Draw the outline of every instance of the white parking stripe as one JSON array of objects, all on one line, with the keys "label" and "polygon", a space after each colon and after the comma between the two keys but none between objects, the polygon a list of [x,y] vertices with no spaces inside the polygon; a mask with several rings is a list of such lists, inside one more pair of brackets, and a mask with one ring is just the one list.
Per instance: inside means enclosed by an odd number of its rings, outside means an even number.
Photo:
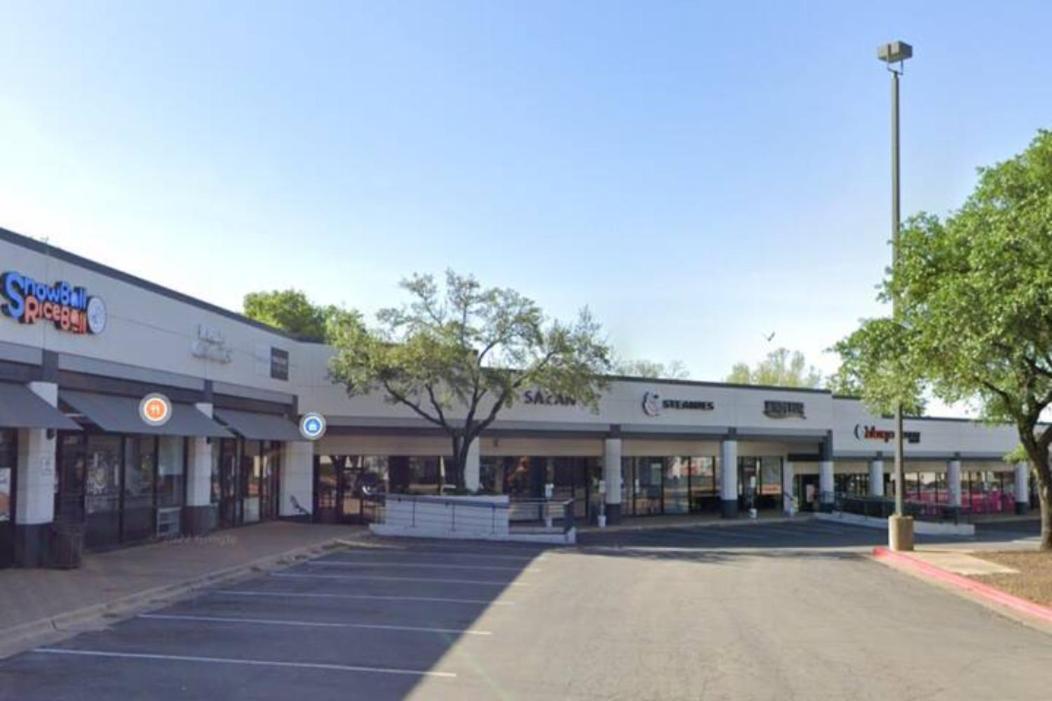
[{"label": "white parking stripe", "polygon": [[[354,556],[365,555],[375,556],[377,555],[405,557],[421,556],[475,558],[483,558],[499,560],[509,560],[525,562],[542,561],[547,556],[541,555],[535,557],[518,555],[485,554],[477,552],[436,550],[394,550],[378,552],[367,550],[348,550],[336,555],[350,555]],[[339,560],[343,558],[334,555],[326,558],[328,560]]]},{"label": "white parking stripe", "polygon": [[478,565],[457,565],[430,563],[401,563],[379,562],[373,563],[324,560],[314,560],[303,563],[312,566],[341,567],[375,567],[457,569],[526,572],[540,572],[538,568],[525,568],[506,566]]},{"label": "white parking stripe", "polygon": [[45,654],[72,655],[95,657],[154,660],[240,665],[328,670],[333,671],[358,672],[450,678],[455,678],[457,673],[418,670],[319,663],[276,661],[161,654],[112,652],[107,651],[47,648],[37,648],[32,651]]},{"label": "white parking stripe", "polygon": [[502,582],[486,580],[445,579],[410,577],[355,575],[302,574],[296,573],[270,573],[270,577],[283,578],[303,578],[372,581],[399,581],[450,584],[462,584],[484,586],[496,586],[500,587],[511,586],[527,586],[527,583],[515,582]]},{"label": "white parking stripe", "polygon": [[193,615],[167,614],[140,614],[136,618],[155,620],[166,620],[189,621],[212,623],[239,623],[265,625],[278,625],[304,627],[333,628],[351,628],[448,634],[490,636],[492,632],[475,630],[376,624],[363,624],[336,622],[317,622],[274,619],[262,619],[231,617],[220,617]]},{"label": "white parking stripe", "polygon": [[456,604],[509,606],[515,603],[510,601],[491,601],[483,599],[467,599],[419,596],[394,596],[355,594],[318,593],[292,592],[272,592],[241,590],[217,590],[210,593],[240,596],[311,598],[354,599],[397,601],[407,601]]}]

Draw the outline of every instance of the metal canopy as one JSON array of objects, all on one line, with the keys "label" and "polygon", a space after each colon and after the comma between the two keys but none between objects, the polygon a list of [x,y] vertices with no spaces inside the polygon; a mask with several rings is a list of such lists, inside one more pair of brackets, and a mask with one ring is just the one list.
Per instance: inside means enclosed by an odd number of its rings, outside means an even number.
[{"label": "metal canopy", "polygon": [[172,402],[172,417],[163,426],[153,427],[145,423],[139,416],[139,398],[99,394],[69,390],[60,390],[60,398],[92,422],[107,432],[141,434],[228,438],[233,435],[192,405]]},{"label": "metal canopy", "polygon": [[4,382],[0,382],[0,427],[15,428],[29,428],[75,430],[81,429],[78,425],[24,385]]},{"label": "metal canopy", "polygon": [[225,409],[214,409],[214,416],[242,437],[253,440],[296,441],[305,440],[300,434],[297,426],[284,417],[276,415]]}]

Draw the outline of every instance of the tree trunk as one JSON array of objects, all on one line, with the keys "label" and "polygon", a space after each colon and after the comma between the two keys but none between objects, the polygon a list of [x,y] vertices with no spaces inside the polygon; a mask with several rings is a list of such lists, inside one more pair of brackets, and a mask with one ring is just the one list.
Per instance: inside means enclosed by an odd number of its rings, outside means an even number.
[{"label": "tree trunk", "polygon": [[1045,551],[1052,551],[1052,485],[1049,484],[1047,477],[1043,478],[1042,474],[1038,470],[1038,488],[1041,519],[1041,535],[1039,549]]},{"label": "tree trunk", "polygon": [[466,460],[469,443],[461,433],[454,433],[451,435],[452,441],[452,458],[451,462],[453,483],[458,490],[463,490],[465,487],[465,476]]}]

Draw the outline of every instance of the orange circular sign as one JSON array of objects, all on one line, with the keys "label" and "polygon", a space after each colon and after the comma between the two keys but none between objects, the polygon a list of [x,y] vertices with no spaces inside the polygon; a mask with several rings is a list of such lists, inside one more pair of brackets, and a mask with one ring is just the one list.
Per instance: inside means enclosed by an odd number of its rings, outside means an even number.
[{"label": "orange circular sign", "polygon": [[172,411],[172,407],[168,398],[161,394],[157,393],[153,393],[144,397],[140,403],[139,410],[141,419],[147,424],[151,426],[159,426],[163,425],[170,419]]}]

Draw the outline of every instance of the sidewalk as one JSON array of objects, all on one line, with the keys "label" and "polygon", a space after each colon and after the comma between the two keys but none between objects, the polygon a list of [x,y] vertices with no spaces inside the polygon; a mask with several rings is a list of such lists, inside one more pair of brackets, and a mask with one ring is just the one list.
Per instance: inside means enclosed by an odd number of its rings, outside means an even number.
[{"label": "sidewalk", "polygon": [[577,526],[579,532],[612,532],[666,528],[738,526],[762,523],[766,524],[810,520],[814,515],[810,512],[798,512],[792,517],[787,516],[780,510],[759,511],[757,519],[750,519],[745,513],[734,519],[725,519],[715,513],[623,517],[621,523],[601,528],[592,524]]},{"label": "sidewalk", "polygon": [[81,627],[96,625],[103,619],[179,597],[198,587],[245,576],[253,572],[278,566],[284,562],[345,540],[363,537],[367,531],[362,527],[272,522],[219,531],[205,537],[178,539],[84,556],[82,567],[75,570],[23,569],[0,569],[0,658],[46,634],[67,634]]}]

